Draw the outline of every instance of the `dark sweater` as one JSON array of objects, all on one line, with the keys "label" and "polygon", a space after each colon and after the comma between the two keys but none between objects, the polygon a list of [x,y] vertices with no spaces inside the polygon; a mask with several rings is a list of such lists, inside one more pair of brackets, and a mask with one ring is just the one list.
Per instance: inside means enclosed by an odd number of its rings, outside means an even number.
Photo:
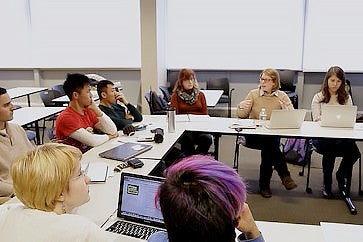
[{"label": "dark sweater", "polygon": [[134,120],[130,119],[125,119],[126,112],[125,108],[121,105],[116,103],[112,104],[110,108],[102,105],[100,103],[99,108],[107,115],[108,115],[115,124],[117,128],[117,130],[122,130],[126,125],[130,124],[134,121],[134,122],[138,122],[142,121],[143,118],[141,113],[131,104],[130,103],[126,105],[126,106],[130,113],[134,118]]}]

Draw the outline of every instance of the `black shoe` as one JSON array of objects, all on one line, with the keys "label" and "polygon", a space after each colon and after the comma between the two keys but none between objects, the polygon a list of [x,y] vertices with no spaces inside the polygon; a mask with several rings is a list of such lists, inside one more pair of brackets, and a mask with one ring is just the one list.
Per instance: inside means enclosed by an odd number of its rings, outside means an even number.
[{"label": "black shoe", "polygon": [[272,193],[270,188],[269,187],[267,188],[262,188],[260,189],[260,193],[262,197],[268,198],[272,197]]},{"label": "black shoe", "polygon": [[325,186],[322,191],[322,193],[323,197],[327,199],[331,199],[333,196],[331,189],[327,189]]}]

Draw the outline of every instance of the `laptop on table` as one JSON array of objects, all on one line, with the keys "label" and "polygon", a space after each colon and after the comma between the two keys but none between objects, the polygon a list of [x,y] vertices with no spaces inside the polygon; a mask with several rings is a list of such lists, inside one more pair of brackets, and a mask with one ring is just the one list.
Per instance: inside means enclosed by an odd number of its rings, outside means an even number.
[{"label": "laptop on table", "polygon": [[306,111],[307,110],[303,109],[285,110],[279,109],[281,110],[272,110],[271,114],[270,119],[266,126],[269,129],[299,129],[301,126],[305,118],[306,112]]},{"label": "laptop on table", "polygon": [[117,211],[117,219],[111,226],[107,227],[106,231],[117,233],[141,239],[147,240],[150,235],[161,230],[166,231],[160,207],[155,206],[155,197],[160,185],[164,182],[164,178],[160,177],[148,176],[123,172],[121,174],[119,194],[119,199]]},{"label": "laptop on table", "polygon": [[152,145],[136,143],[128,142],[125,143],[108,150],[101,153],[98,155],[104,158],[116,160],[121,161],[126,161],[149,150],[152,148]]},{"label": "laptop on table", "polygon": [[321,121],[319,121],[320,126],[325,127],[349,128],[353,128],[356,121],[357,111],[357,106],[343,105],[328,105],[326,104],[321,106]]}]

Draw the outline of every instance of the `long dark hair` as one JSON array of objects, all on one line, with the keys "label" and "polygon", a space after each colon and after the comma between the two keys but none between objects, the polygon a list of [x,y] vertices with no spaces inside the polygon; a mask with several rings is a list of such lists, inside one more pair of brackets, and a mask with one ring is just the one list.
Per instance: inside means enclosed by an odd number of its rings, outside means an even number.
[{"label": "long dark hair", "polygon": [[329,90],[328,83],[328,79],[332,76],[334,75],[342,81],[341,85],[337,91],[337,95],[338,95],[337,99],[339,104],[344,105],[348,99],[349,98],[349,94],[347,92],[345,88],[346,83],[346,79],[344,71],[339,67],[337,66],[332,66],[334,67],[330,67],[325,76],[321,90],[324,98],[323,98],[321,102],[324,103],[328,103],[330,100],[331,96]]}]

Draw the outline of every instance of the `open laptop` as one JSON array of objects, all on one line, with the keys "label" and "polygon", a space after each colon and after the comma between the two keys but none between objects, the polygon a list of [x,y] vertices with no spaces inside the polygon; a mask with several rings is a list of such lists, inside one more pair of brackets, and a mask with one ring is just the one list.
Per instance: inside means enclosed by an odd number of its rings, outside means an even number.
[{"label": "open laptop", "polygon": [[272,112],[269,120],[266,126],[269,129],[299,129],[301,126],[305,118],[306,113],[306,109],[295,109],[293,110],[272,110]]},{"label": "open laptop", "polygon": [[329,105],[325,104],[327,105],[322,105],[321,110],[321,121],[319,122],[320,126],[325,127],[349,128],[353,128],[356,121],[357,110],[357,106],[343,105]]},{"label": "open laptop", "polygon": [[127,143],[122,144],[99,154],[100,157],[121,161],[126,161],[132,158],[149,150],[152,148],[152,145],[136,143],[129,142],[125,142]]},{"label": "open laptop", "polygon": [[147,240],[150,235],[158,231],[165,230],[163,218],[160,208],[155,205],[155,197],[160,185],[164,182],[164,178],[160,177],[148,176],[131,173],[122,172],[120,182],[119,199],[117,213],[117,219],[111,226],[107,227],[106,231],[112,232]]}]

